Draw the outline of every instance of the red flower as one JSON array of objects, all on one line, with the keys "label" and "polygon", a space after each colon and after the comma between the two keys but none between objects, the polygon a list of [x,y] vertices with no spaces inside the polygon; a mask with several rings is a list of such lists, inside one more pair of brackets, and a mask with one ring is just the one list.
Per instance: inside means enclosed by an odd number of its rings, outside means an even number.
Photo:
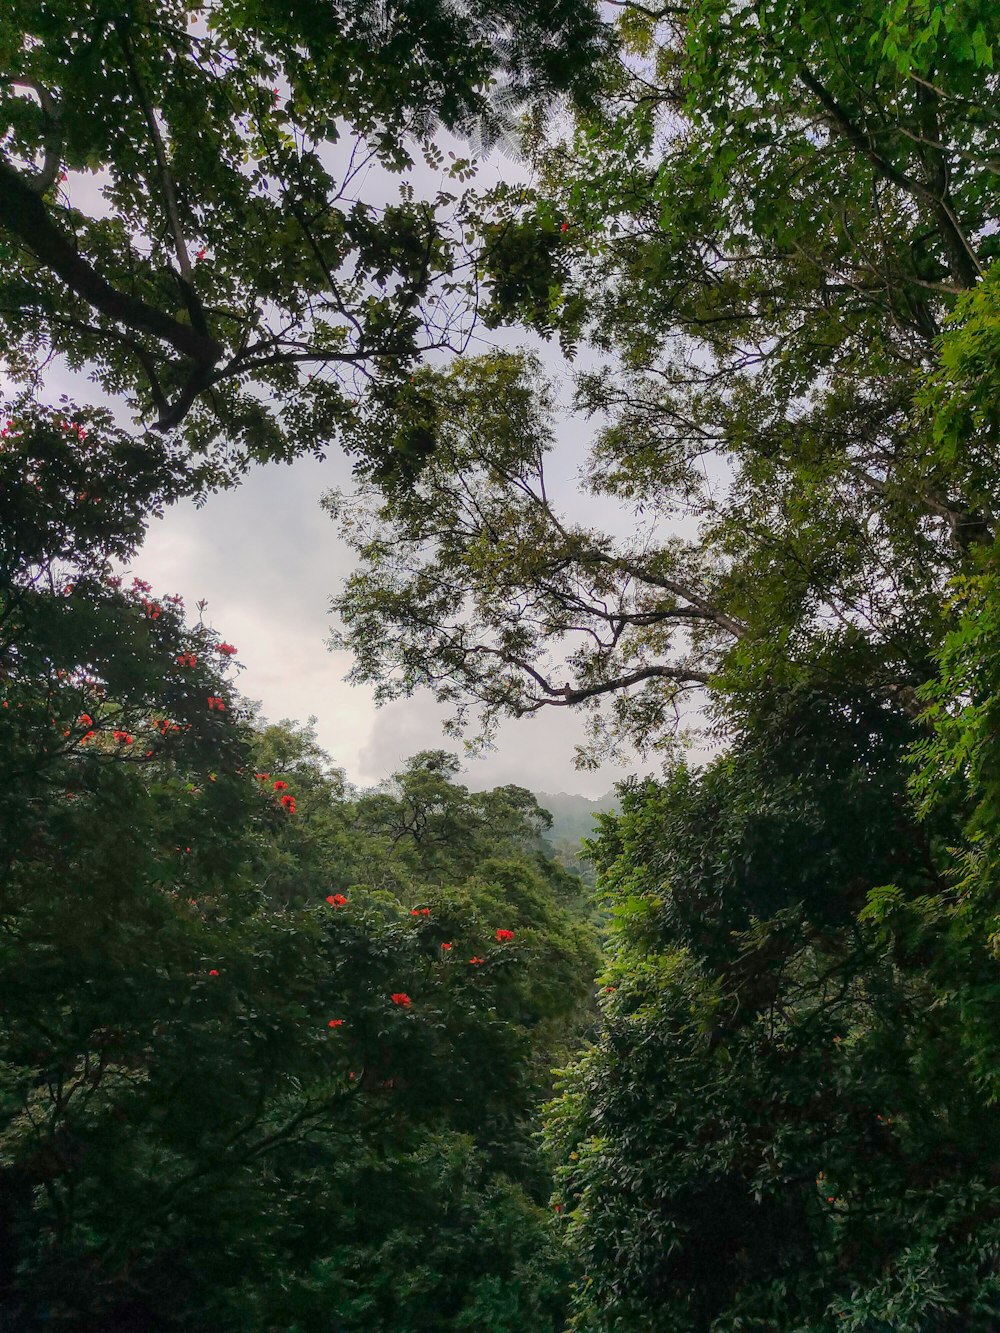
[{"label": "red flower", "polygon": [[197,252],[196,257],[196,263],[204,260],[206,256],[206,249],[202,248]]},{"label": "red flower", "polygon": [[296,811],[295,798],[289,794],[281,797],[280,805],[290,814],[294,814]]},{"label": "red flower", "polygon": [[192,653],[183,653],[176,658],[177,665],[194,668],[198,662],[196,656]]},{"label": "red flower", "polygon": [[398,992],[391,995],[391,1000],[394,1005],[405,1007],[409,1007],[412,1002],[410,997],[406,993]]},{"label": "red flower", "polygon": [[440,948],[445,951],[449,951],[453,948],[453,944],[450,942],[442,942]]},{"label": "red flower", "polygon": [[338,1027],[343,1025],[344,1020],[340,1019],[331,1019],[328,1023],[328,1028],[334,1029]]},{"label": "red flower", "polygon": [[422,908],[417,908],[411,909],[411,916],[430,916],[430,911],[429,907],[424,907]]},{"label": "red flower", "polygon": [[498,942],[507,942],[513,940],[515,937],[514,932],[508,929],[497,929],[496,934],[496,938]]},{"label": "red flower", "polygon": [[121,730],[115,730],[113,733],[113,737],[116,742],[123,743],[130,746],[134,741],[134,737],[125,731]]},{"label": "red flower", "polygon": [[217,969],[211,969],[208,974],[208,975],[212,977],[216,977],[220,974]]},{"label": "red flower", "polygon": [[209,696],[207,703],[210,710],[225,711],[225,703],[221,697],[213,696]]},{"label": "red flower", "polygon": [[278,780],[273,783],[273,791],[282,791],[287,790],[288,786],[286,782]]},{"label": "red flower", "polygon": [[270,777],[270,773],[258,772],[254,774],[256,780],[261,781],[267,781]]},{"label": "red flower", "polygon": [[223,642],[218,645],[216,651],[221,654],[227,656],[234,656],[238,651],[236,647],[228,643]]},{"label": "red flower", "polygon": [[339,894],[329,895],[326,898],[326,902],[332,906],[339,907],[347,904],[348,900],[345,895],[338,893]]},{"label": "red flower", "polygon": [[93,719],[88,713],[82,713],[78,720],[78,724],[82,726],[89,727],[93,725]]},{"label": "red flower", "polygon": [[471,965],[478,965],[484,963],[485,960],[481,957],[477,956],[473,956],[469,961]]},{"label": "red flower", "polygon": [[566,233],[569,229],[570,224],[566,221],[563,221],[560,227],[560,233]]}]

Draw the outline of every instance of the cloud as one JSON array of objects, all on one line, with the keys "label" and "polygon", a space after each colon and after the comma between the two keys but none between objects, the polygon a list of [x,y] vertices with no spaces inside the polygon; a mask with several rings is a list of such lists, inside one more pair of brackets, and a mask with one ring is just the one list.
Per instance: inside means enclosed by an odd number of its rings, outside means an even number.
[{"label": "cloud", "polygon": [[356,779],[365,784],[374,783],[401,767],[406,758],[423,749],[444,749],[463,757],[465,784],[476,791],[512,783],[540,791],[571,792],[594,798],[604,795],[612,786],[638,768],[605,765],[594,771],[580,771],[573,767],[574,746],[585,738],[582,718],[565,710],[548,710],[530,718],[505,721],[499,728],[495,747],[480,756],[464,755],[462,743],[444,734],[442,727],[448,711],[428,696],[419,695],[409,700],[398,700],[378,710],[372,721],[367,742],[359,752]]}]

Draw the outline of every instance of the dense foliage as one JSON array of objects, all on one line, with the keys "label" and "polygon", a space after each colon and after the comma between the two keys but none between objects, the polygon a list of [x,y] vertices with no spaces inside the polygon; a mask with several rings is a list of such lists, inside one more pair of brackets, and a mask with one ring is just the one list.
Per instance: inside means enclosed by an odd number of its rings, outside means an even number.
[{"label": "dense foliage", "polygon": [[724,755],[699,774],[674,756],[663,783],[638,784],[594,848],[613,927],[601,1039],[568,1070],[548,1131],[563,1183],[569,1242],[580,1264],[575,1327],[589,1330],[992,1329],[1000,1318],[996,1100],[997,952],[997,363],[995,15],[983,4],[733,3],[721,0],[682,8],[621,5],[622,58],[607,67],[602,102],[563,133],[538,131],[535,185],[499,188],[480,208],[493,323],[520,322],[607,362],[577,377],[577,403],[598,425],[586,475],[591,493],[634,513],[632,532],[573,522],[554,499],[545,464],[553,443],[553,390],[532,356],[504,354],[423,372],[421,414],[435,423],[438,451],[411,488],[373,483],[347,526],[362,563],[336,601],[359,677],[396,696],[430,685],[463,724],[558,707],[590,710],[596,753],[627,744],[670,752],[685,696],[701,691]]},{"label": "dense foliage", "polygon": [[550,1085],[548,1071],[587,1022],[595,956],[573,879],[537,850],[547,816],[523,788],[471,795],[456,781],[457,763],[444,753],[421,754],[381,792],[355,795],[301,729],[255,726],[231,681],[235,647],[138,580],[123,583],[109,557],[129,554],[151,509],[171,498],[172,466],[156,437],[138,446],[99,414],[15,404],[1,440],[0,660],[2,664],[0,818],[3,1062],[0,1089],[0,1297],[10,1329],[320,1329],[561,1328],[568,1272],[548,1218],[549,1181],[533,1137],[533,1110]]},{"label": "dense foliage", "polygon": [[462,227],[450,234],[447,219],[471,164],[453,155],[436,194],[419,198],[405,171],[423,149],[438,170],[446,161],[430,137],[439,124],[488,144],[528,99],[544,100],[557,89],[578,88],[603,37],[592,5],[578,1],[486,0],[469,7],[436,0],[372,4],[351,0],[319,5],[299,0],[275,8],[236,0],[191,4],[178,0],[12,0],[0,16],[0,308],[5,373],[27,373],[37,356],[53,348],[129,401],[144,421],[181,436],[222,475],[246,460],[321,451],[342,433],[371,382],[376,405],[393,400],[423,349],[462,345],[469,332]]},{"label": "dense foliage", "polygon": [[[607,23],[591,3],[243,5],[17,3],[0,15],[0,306],[6,373],[31,384],[0,423],[0,1302],[14,1331],[203,1329],[639,1333],[986,1333],[1000,1324],[1000,767],[998,132],[995,7],[982,0],[697,0],[686,8],[616,0]],[[385,700],[429,689],[454,708],[454,732],[555,707],[587,711],[594,735],[580,762],[629,746],[665,755],[662,776],[628,783],[592,842],[598,901],[550,856],[550,819],[524,784],[472,794],[446,750],[424,751],[374,791],[355,792],[302,726],[263,724],[237,693],[233,644],[122,570],[153,513],[223,482],[252,460],[323,451],[334,438],[358,452],[358,492],[325,497],[360,562],[334,601],[356,676]],[[618,506],[616,525],[568,517],[546,473],[558,433],[556,379],[531,350],[458,357],[475,316],[588,350],[575,399],[596,433],[581,467],[592,516]],[[470,192],[468,159],[450,160],[451,186],[422,201],[406,176],[416,156],[445,168],[435,125],[490,143],[517,109],[531,183]],[[53,353],[126,400],[149,431],[128,434],[105,412],[33,396]],[[689,700],[712,728],[713,756],[699,769],[680,751]],[[610,922],[596,1006],[594,923]],[[368,166],[400,203],[362,198]]]}]

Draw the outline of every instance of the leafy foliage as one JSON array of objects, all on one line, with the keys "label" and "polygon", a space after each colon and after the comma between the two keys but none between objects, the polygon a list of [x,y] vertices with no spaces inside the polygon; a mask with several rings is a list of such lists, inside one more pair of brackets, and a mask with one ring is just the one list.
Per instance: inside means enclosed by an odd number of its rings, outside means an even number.
[{"label": "leafy foliage", "polygon": [[615,922],[603,996],[604,1024],[598,1043],[567,1072],[547,1130],[558,1161],[563,1210],[581,1265],[576,1326],[582,1329],[716,1330],[745,1328],[988,1329],[1000,1308],[995,1272],[998,1218],[995,1105],[967,1051],[968,1006],[995,1013],[995,968],[982,938],[949,955],[940,931],[907,932],[885,903],[895,901],[901,915],[946,896],[947,841],[957,831],[945,816],[920,825],[908,810],[899,733],[913,724],[869,713],[862,730],[849,712],[805,699],[697,776],[680,767],[667,782],[633,788],[620,818],[608,816],[596,852]]},{"label": "leafy foliage", "polygon": [[448,755],[420,755],[399,778],[398,794],[354,795],[303,730],[255,727],[230,678],[235,649],[203,623],[187,626],[177,598],[158,598],[139,580],[124,588],[110,561],[130,554],[150,510],[171,497],[174,471],[160,442],[139,452],[101,416],[13,407],[2,443],[4,518],[0,555],[0,748],[0,901],[4,986],[0,1091],[0,1220],[4,1233],[0,1291],[11,1328],[86,1330],[241,1328],[430,1330],[440,1328],[559,1329],[568,1270],[545,1210],[550,1185],[532,1137],[532,1118],[552,1065],[587,1019],[595,957],[589,930],[570,909],[576,883],[536,851],[544,813],[517,787],[469,796]]},{"label": "leafy foliage", "polygon": [[[194,452],[209,452],[220,475],[252,458],[283,458],[321,449],[353,418],[366,379],[377,379],[390,401],[423,349],[461,343],[467,333],[456,242],[437,215],[458,199],[446,189],[423,201],[404,180],[398,203],[385,202],[384,186],[364,198],[363,181],[403,173],[422,143],[433,166],[445,163],[431,136],[439,124],[489,144],[527,97],[547,99],[558,89],[585,88],[584,71],[605,41],[593,5],[562,1],[539,8],[530,0],[495,0],[469,7],[442,0],[408,0],[387,5],[289,3],[279,9],[242,0],[206,5],[167,0],[43,4],[17,0],[0,17],[0,257],[4,273],[0,302],[8,370],[25,374],[52,349],[95,373],[107,391],[126,395],[140,417],[162,431],[177,429]],[[455,183],[467,178],[470,162],[455,160],[449,172]]]},{"label": "leafy foliage", "polygon": [[[776,677],[792,688],[865,689],[916,714],[946,622],[944,589],[994,534],[988,392],[964,376],[969,396],[927,422],[926,393],[960,345],[954,318],[978,341],[980,367],[989,363],[997,147],[989,15],[983,6],[775,3],[747,7],[719,1],[680,9],[622,4],[621,54],[608,57],[598,105],[535,137],[536,184],[500,187],[479,205],[482,235],[508,238],[482,255],[489,323],[524,322],[572,350],[583,341],[604,363],[579,375],[577,405],[597,422],[585,473],[591,493],[634,519],[628,540],[568,522],[545,494],[543,458],[551,442],[551,393],[527,362],[515,391],[508,358],[488,358],[422,383],[421,400],[433,402],[442,458],[417,498],[372,495],[356,546],[364,564],[338,600],[361,676],[391,694],[427,686],[465,712],[520,714],[543,707],[580,707],[594,714],[596,747],[662,748],[680,716],[678,697],[709,684],[747,710]],[[957,426],[960,414],[977,413],[974,435]],[[376,516],[393,540],[368,540]]]}]

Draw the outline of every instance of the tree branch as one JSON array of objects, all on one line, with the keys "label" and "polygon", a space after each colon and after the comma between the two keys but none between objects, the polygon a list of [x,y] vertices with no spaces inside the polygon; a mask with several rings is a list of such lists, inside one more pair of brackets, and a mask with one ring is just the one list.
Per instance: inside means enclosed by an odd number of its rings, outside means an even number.
[{"label": "tree branch", "polygon": [[0,225],[14,235],[27,251],[65,283],[73,292],[110,319],[155,336],[201,366],[215,367],[224,349],[218,341],[137,298],[117,290],[79,253],[53,221],[43,202],[21,175],[4,159],[0,158]]},{"label": "tree branch", "polygon": [[883,178],[912,197],[918,198],[929,204],[937,219],[949,256],[953,276],[965,289],[974,286],[982,274],[976,253],[967,239],[948,198],[946,190],[940,194],[902,171],[878,152],[873,142],[853,120],[850,114],[805,65],[798,65],[798,75],[802,83],[819,101],[833,127],[863,156],[872,164]]},{"label": "tree branch", "polygon": [[14,78],[9,81],[11,85],[29,88],[37,94],[46,124],[43,165],[37,174],[28,181],[29,188],[39,195],[44,195],[56,182],[60,174],[62,142],[59,108],[57,101],[49,90],[39,82],[29,79]]}]

